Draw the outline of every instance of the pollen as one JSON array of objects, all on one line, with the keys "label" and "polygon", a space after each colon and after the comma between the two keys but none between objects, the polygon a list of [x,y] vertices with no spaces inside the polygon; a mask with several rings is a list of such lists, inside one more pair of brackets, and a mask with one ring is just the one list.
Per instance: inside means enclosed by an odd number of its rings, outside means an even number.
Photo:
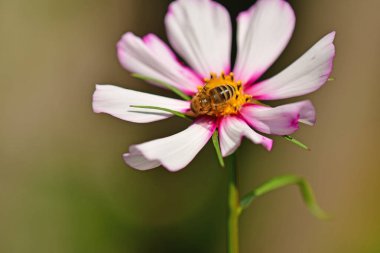
[{"label": "pollen", "polygon": [[199,87],[198,88],[198,93],[192,98],[191,105],[191,109],[195,116],[206,115],[217,117],[233,114],[237,114],[243,105],[254,101],[250,95],[244,93],[242,83],[241,81],[236,81],[232,72],[227,75],[223,72],[219,76],[215,73],[210,73],[210,77],[204,79],[204,85]]}]

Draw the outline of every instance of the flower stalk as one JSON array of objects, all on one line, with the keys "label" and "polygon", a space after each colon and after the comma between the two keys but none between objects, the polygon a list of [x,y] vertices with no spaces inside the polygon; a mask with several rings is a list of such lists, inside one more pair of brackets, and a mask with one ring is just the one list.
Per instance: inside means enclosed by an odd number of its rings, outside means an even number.
[{"label": "flower stalk", "polygon": [[256,198],[264,195],[278,189],[292,185],[296,185],[298,186],[303,200],[310,211],[316,218],[323,220],[329,219],[330,217],[318,204],[314,196],[313,191],[309,183],[301,177],[293,175],[278,176],[267,181],[244,196],[240,201],[240,196],[238,188],[237,161],[235,152],[226,159],[228,191],[228,206],[227,229],[227,253],[239,253],[239,219],[240,215]]},{"label": "flower stalk", "polygon": [[228,253],[239,253],[239,214],[240,210],[239,197],[239,193],[237,183],[236,157],[236,152],[227,159],[228,181],[228,213],[227,236],[227,243]]}]

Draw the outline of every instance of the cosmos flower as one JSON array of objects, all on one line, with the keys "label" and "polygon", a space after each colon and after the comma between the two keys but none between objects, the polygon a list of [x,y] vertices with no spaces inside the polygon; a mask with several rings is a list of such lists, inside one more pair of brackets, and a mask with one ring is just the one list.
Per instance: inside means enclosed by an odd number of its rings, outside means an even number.
[{"label": "cosmos flower", "polygon": [[237,20],[237,55],[233,70],[230,64],[232,33],[230,17],[227,10],[220,4],[210,0],[178,0],[171,3],[165,18],[165,22],[168,38],[171,45],[178,54],[188,65],[182,64],[170,48],[157,35],[149,34],[141,38],[127,32],[117,44],[118,57],[123,67],[131,72],[150,77],[149,82],[166,89],[165,83],[192,97],[191,101],[169,98],[126,89],[110,85],[97,85],[93,98],[93,110],[98,113],[107,113],[123,120],[140,123],[146,123],[169,118],[172,114],[164,111],[141,108],[137,109],[130,106],[157,106],[188,114],[194,119],[189,128],[171,136],[131,146],[128,153],[123,155],[125,162],[132,167],[141,170],[151,169],[161,165],[171,171],[177,171],[187,166],[209,140],[215,131],[219,131],[219,142],[222,155],[227,156],[233,153],[239,146],[243,136],[271,151],[273,141],[262,134],[285,135],[293,133],[299,128],[299,123],[313,125],[315,121],[315,109],[309,100],[273,107],[265,106],[264,101],[282,99],[304,95],[319,89],[327,80],[331,72],[335,49],[333,43],[335,32],[330,33],[321,39],[297,60],[275,76],[262,81],[257,81],[280,55],[290,40],[295,24],[295,15],[290,5],[285,0],[259,0],[249,9],[239,14]]}]

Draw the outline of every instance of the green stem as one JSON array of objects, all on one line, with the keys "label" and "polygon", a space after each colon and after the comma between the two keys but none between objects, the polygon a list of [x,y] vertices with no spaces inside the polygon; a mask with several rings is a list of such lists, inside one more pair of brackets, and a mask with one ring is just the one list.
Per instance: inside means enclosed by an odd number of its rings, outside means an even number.
[{"label": "green stem", "polygon": [[228,253],[239,253],[239,232],[238,234],[239,227],[239,223],[238,225],[239,219],[239,194],[237,186],[237,181],[236,160],[236,153],[227,158],[228,180],[228,214],[227,241]]}]

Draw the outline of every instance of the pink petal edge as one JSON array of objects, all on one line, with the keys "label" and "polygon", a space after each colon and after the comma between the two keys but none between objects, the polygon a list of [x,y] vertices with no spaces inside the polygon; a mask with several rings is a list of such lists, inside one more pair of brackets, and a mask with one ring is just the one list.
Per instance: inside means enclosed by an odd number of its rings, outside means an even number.
[{"label": "pink petal edge", "polygon": [[270,107],[258,105],[248,105],[243,107],[240,111],[241,115],[250,126],[259,131],[263,133],[269,134],[280,135],[287,135],[293,133],[299,129],[299,122],[301,122],[312,126],[315,122],[315,110],[312,104],[309,100],[304,101],[293,103],[275,107]]},{"label": "pink petal edge", "polygon": [[219,138],[222,155],[225,157],[235,152],[240,145],[244,136],[249,139],[256,144],[262,144],[269,152],[272,148],[273,144],[273,140],[270,139],[257,133],[251,128],[247,124],[245,121],[238,116],[226,116],[220,121],[219,126]]},{"label": "pink petal edge", "polygon": [[180,170],[187,166],[208,141],[211,137],[216,128],[216,124],[214,120],[209,118],[200,118],[193,123],[193,124],[183,131],[171,136],[146,142],[138,145],[134,145],[129,148],[129,153],[123,155],[125,162],[130,166],[136,169],[143,170],[152,169],[161,165],[170,171],[173,172]]},{"label": "pink petal edge", "polygon": [[271,78],[263,81],[252,86],[244,91],[260,100],[269,100],[282,99],[304,95],[318,90],[328,80],[333,68],[333,61],[335,57],[335,47],[333,43],[336,34],[335,31],[328,34],[321,39],[299,58],[285,69],[278,74]]},{"label": "pink petal edge", "polygon": [[172,2],[169,6],[168,11],[165,17],[165,24],[167,32],[167,36],[172,46],[179,55],[202,77],[208,77],[211,72],[220,73],[221,71],[230,72],[230,55],[232,39],[232,28],[229,14],[225,7],[216,2],[208,0],[178,0]]},{"label": "pink petal edge", "polygon": [[[179,89],[183,92],[189,95],[194,95],[197,91],[197,87],[203,83],[199,76],[195,75],[193,70],[190,69],[178,61],[178,59],[170,48],[159,38],[153,34],[148,34],[142,38],[137,37],[133,33],[129,32],[122,36],[121,40],[117,44],[117,55],[122,66],[133,73],[135,73],[162,81]],[[165,89],[166,87],[159,83],[160,82],[148,81]]]},{"label": "pink petal edge", "polygon": [[242,81],[246,87],[253,83],[271,66],[284,50],[288,43],[294,31],[296,17],[292,8],[289,3],[283,0],[259,0],[247,10],[240,13],[237,18],[238,28],[237,34],[238,46],[238,52],[234,72],[237,79]]},{"label": "pink petal edge", "polygon": [[93,95],[93,100],[92,105],[94,113],[106,113],[123,120],[138,123],[146,123],[165,119],[173,116],[172,114],[159,110],[136,108],[131,107],[132,105],[155,106],[162,107],[184,113],[190,109],[190,102],[171,98],[168,98],[156,95],[131,90],[111,85],[96,85],[96,89]]}]

